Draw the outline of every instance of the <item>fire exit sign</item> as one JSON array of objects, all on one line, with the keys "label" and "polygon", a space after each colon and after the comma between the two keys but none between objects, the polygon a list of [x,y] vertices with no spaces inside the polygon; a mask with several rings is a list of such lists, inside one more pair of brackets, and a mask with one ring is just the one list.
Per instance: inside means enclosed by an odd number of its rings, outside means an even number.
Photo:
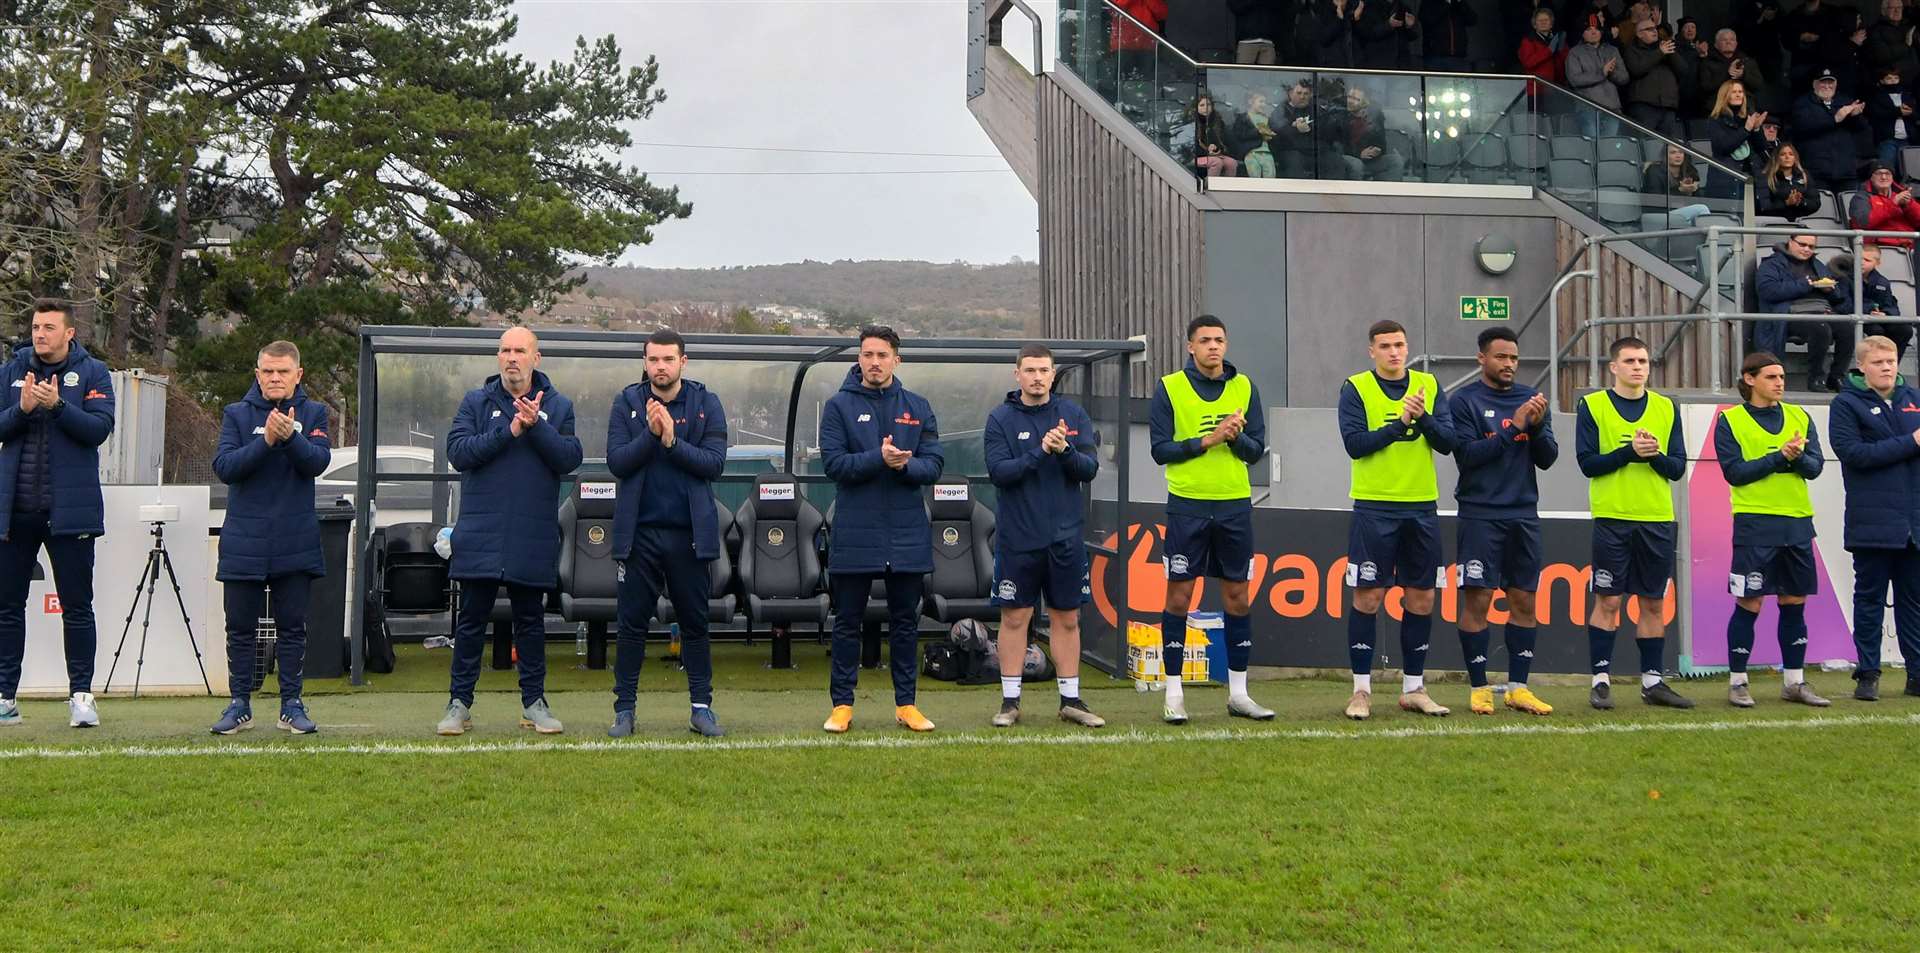
[{"label": "fire exit sign", "polygon": [[1461,320],[1506,321],[1510,320],[1510,299],[1505,296],[1460,296],[1460,316]]}]

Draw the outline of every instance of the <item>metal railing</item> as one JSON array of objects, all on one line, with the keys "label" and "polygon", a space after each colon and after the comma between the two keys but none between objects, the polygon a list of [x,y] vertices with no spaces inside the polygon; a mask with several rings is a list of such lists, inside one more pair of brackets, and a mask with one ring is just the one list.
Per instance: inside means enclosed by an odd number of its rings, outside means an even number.
[{"label": "metal railing", "polygon": [[[1599,388],[1603,349],[1596,346],[1600,328],[1640,324],[1708,325],[1708,392],[1715,394],[1727,393],[1726,370],[1734,365],[1729,360],[1743,350],[1745,321],[1852,321],[1858,339],[1866,324],[1920,324],[1920,316],[1871,314],[1862,310],[1865,281],[1859,262],[1869,240],[1885,238],[1913,241],[1920,236],[1913,232],[1799,227],[1792,225],[1744,226],[1712,226],[1592,236],[1583,239],[1583,269],[1563,272],[1548,294],[1549,365],[1537,382],[1550,382],[1549,401],[1554,412],[1560,410],[1560,369],[1576,347],[1584,342],[1588,388]],[[1806,315],[1745,310],[1746,263],[1759,260],[1753,243],[1734,239],[1800,235],[1848,239],[1852,258],[1852,314]],[[1604,316],[1601,305],[1601,287],[1598,278],[1600,249],[1607,244],[1682,236],[1705,236],[1701,248],[1706,260],[1701,291],[1694,301],[1695,310],[1685,313]],[[1565,343],[1560,341],[1559,293],[1576,278],[1588,281],[1588,313]],[[1722,262],[1733,263],[1730,285],[1721,283]],[[1727,254],[1735,257],[1722,258],[1722,243]]]}]

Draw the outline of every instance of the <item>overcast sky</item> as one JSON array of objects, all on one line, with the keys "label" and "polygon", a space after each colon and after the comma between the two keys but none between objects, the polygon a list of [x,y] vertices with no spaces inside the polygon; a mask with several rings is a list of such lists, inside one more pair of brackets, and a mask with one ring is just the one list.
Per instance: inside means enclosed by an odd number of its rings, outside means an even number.
[{"label": "overcast sky", "polygon": [[[569,57],[576,35],[615,35],[630,63],[655,55],[668,100],[632,132],[637,145],[626,156],[661,184],[676,185],[695,208],[691,218],[661,225],[652,244],[629,252],[624,262],[657,267],[702,267],[848,258],[989,262],[1037,258],[1036,205],[965,108],[967,0],[519,0],[517,51],[540,62]],[[894,157],[673,148],[642,143],[955,154],[955,158]],[[685,174],[695,172],[849,172],[862,175]],[[962,174],[877,174],[897,170],[1003,170]],[[1027,28],[1017,12],[1008,19],[1009,35],[1025,37]],[[1053,3],[1035,3],[1044,16],[1052,17]]]}]

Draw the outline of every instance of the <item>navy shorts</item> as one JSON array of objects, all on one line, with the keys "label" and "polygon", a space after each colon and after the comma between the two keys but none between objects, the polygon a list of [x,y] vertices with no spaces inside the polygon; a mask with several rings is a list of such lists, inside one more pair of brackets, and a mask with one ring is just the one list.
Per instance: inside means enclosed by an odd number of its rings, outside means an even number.
[{"label": "navy shorts", "polygon": [[1346,584],[1356,588],[1385,588],[1397,585],[1412,589],[1443,588],[1445,583],[1437,514],[1418,510],[1390,511],[1354,509],[1351,517]]},{"label": "navy shorts", "polygon": [[1649,598],[1663,598],[1674,570],[1675,560],[1675,525],[1670,522],[1642,522],[1600,518],[1593,521],[1592,572],[1589,590],[1600,595],[1634,595]]},{"label": "navy shorts", "polygon": [[1045,549],[1020,552],[996,551],[991,604],[1003,607],[1032,608],[1043,598],[1049,608],[1059,610],[1077,609],[1089,602],[1090,582],[1085,543],[1078,539],[1055,542]]},{"label": "navy shorts", "polygon": [[1246,581],[1250,578],[1253,555],[1253,535],[1251,507],[1241,512],[1215,517],[1167,514],[1163,551],[1163,560],[1167,579],[1177,581],[1206,577],[1234,581]]},{"label": "navy shorts", "polygon": [[1456,584],[1462,587],[1537,591],[1542,565],[1541,523],[1538,518],[1487,519],[1462,517],[1458,520]]},{"label": "navy shorts", "polygon": [[1727,590],[1737,598],[1755,597],[1767,595],[1808,596],[1818,593],[1813,544],[1809,542],[1778,546],[1756,546],[1734,545]]}]

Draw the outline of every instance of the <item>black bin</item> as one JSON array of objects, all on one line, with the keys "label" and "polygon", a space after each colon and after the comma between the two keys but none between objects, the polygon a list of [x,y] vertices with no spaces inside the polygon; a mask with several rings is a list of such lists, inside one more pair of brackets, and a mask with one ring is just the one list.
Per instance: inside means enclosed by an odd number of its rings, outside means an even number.
[{"label": "black bin", "polygon": [[321,504],[317,509],[326,574],[313,582],[310,597],[304,674],[306,678],[336,678],[345,675],[347,645],[345,620],[346,614],[347,555],[354,512],[353,505],[343,499],[330,504]]}]

